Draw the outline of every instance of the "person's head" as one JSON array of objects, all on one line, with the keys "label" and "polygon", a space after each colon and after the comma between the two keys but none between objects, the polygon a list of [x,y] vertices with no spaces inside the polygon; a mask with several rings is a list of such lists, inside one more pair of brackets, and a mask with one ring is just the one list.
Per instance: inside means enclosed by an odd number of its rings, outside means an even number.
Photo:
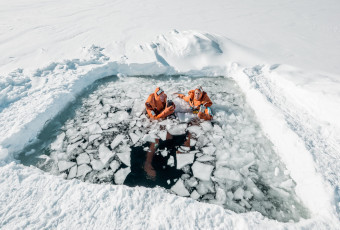
[{"label": "person's head", "polygon": [[163,102],[166,102],[167,96],[164,92],[160,87],[157,87],[154,93],[157,100],[159,100]]},{"label": "person's head", "polygon": [[195,95],[194,96],[196,100],[200,100],[203,94],[203,90],[201,86],[197,86],[194,93]]}]

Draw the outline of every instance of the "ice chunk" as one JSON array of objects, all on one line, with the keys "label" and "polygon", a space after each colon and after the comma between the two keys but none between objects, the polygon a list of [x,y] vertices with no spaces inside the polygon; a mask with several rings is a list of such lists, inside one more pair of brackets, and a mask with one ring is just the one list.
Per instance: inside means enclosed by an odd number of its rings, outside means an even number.
[{"label": "ice chunk", "polygon": [[177,163],[177,167],[175,168],[180,169],[184,166],[190,164],[192,164],[194,160],[195,154],[187,153],[183,154],[176,154]]},{"label": "ice chunk", "polygon": [[180,149],[185,152],[190,151],[190,147],[182,146],[181,145]]},{"label": "ice chunk", "polygon": [[162,131],[158,132],[158,136],[164,141],[166,140],[167,135],[167,131],[165,130],[160,130]]},{"label": "ice chunk", "polygon": [[254,196],[253,195],[250,191],[246,190],[244,193],[244,197],[249,200],[250,199]]},{"label": "ice chunk", "polygon": [[131,166],[130,159],[130,152],[123,152],[121,153],[117,153],[117,155],[122,162],[126,165],[129,166]]},{"label": "ice chunk", "polygon": [[168,128],[168,132],[172,135],[181,135],[186,133],[187,124],[182,124],[174,126],[169,129]]},{"label": "ice chunk", "polygon": [[295,185],[292,179],[289,179],[281,183],[280,184],[279,188],[280,187],[289,191],[290,189],[291,191],[291,188],[295,186]]},{"label": "ice chunk", "polygon": [[104,168],[104,164],[99,160],[94,159],[94,160],[91,161],[91,163],[93,170],[95,170],[99,171],[103,169]]},{"label": "ice chunk", "polygon": [[113,172],[117,172],[115,171],[120,167],[120,163],[116,160],[114,160],[110,163],[110,167]]},{"label": "ice chunk", "polygon": [[201,123],[201,126],[205,132],[207,132],[211,130],[212,130],[213,127],[212,126],[210,121],[205,121]]},{"label": "ice chunk", "polygon": [[105,168],[106,166],[114,156],[116,154],[110,150],[110,149],[105,146],[105,144],[101,144],[99,147],[99,157],[102,162]]},{"label": "ice chunk", "polygon": [[129,135],[132,141],[133,145],[137,143],[140,138],[139,136],[134,133],[130,133]]},{"label": "ice chunk", "polygon": [[242,179],[242,178],[241,174],[233,170],[229,169],[225,167],[219,167],[215,170],[214,174],[214,178],[215,177],[219,179],[226,180],[241,181]]},{"label": "ice chunk", "polygon": [[213,193],[215,192],[213,183],[211,182],[213,181],[200,181],[197,187],[196,186],[197,191],[200,195],[204,195],[208,193]]},{"label": "ice chunk", "polygon": [[244,195],[244,191],[240,186],[234,193],[234,199],[239,199],[239,200],[243,199]]},{"label": "ice chunk", "polygon": [[191,193],[190,197],[195,200],[199,199],[199,198],[201,195],[195,190]]},{"label": "ice chunk", "polygon": [[275,170],[274,174],[276,175],[274,176],[278,176],[279,172],[280,171],[278,167],[276,167]]},{"label": "ice chunk", "polygon": [[143,141],[146,142],[155,142],[156,137],[155,139],[154,136],[150,134],[145,134],[143,138]]},{"label": "ice chunk", "polygon": [[206,164],[201,163],[196,161],[193,165],[192,168],[193,173],[195,177],[201,180],[205,181],[209,181],[211,176],[211,174],[214,168],[214,166]]},{"label": "ice chunk", "polygon": [[202,128],[196,125],[195,125],[188,127],[187,130],[188,131],[191,133],[193,133],[198,137],[203,134],[204,134],[204,132]]},{"label": "ice chunk", "polygon": [[63,161],[59,161],[58,164],[59,172],[62,172],[68,169],[69,169],[75,165],[77,164],[75,162]]},{"label": "ice chunk", "polygon": [[196,160],[201,162],[214,161],[215,159],[215,157],[208,155],[204,155],[200,157]]},{"label": "ice chunk", "polygon": [[224,204],[226,202],[227,198],[225,190],[221,189],[223,188],[217,187],[216,190],[216,201],[220,204]]},{"label": "ice chunk", "polygon": [[77,171],[77,165],[76,165],[72,167],[69,172],[67,179],[71,179],[75,177],[76,177]]},{"label": "ice chunk", "polygon": [[197,141],[194,139],[190,139],[190,145],[191,147],[195,146]]},{"label": "ice chunk", "polygon": [[216,149],[214,146],[209,146],[202,148],[203,153],[206,154],[213,155],[215,153]]},{"label": "ice chunk", "polygon": [[70,155],[74,152],[75,149],[79,146],[80,142],[76,142],[76,143],[68,145],[67,148],[66,152]]},{"label": "ice chunk", "polygon": [[97,123],[95,123],[90,125],[89,124],[88,129],[89,133],[93,135],[94,134],[101,134],[102,132],[102,130],[99,124]]},{"label": "ice chunk", "polygon": [[172,156],[170,156],[168,160],[167,165],[171,166],[172,168],[174,165],[174,157]]},{"label": "ice chunk", "polygon": [[162,151],[161,150],[161,154],[164,158],[165,157],[168,155],[168,151],[166,149]]},{"label": "ice chunk", "polygon": [[128,168],[122,168],[115,173],[114,178],[116,184],[123,184],[127,176],[131,171],[130,167],[126,167]]},{"label": "ice chunk", "polygon": [[112,142],[111,145],[110,144],[112,150],[113,150],[124,140],[125,136],[121,134],[118,134]]},{"label": "ice chunk", "polygon": [[189,196],[190,194],[186,188],[185,187],[182,179],[179,179],[176,183],[176,184],[171,187],[171,191],[173,191],[175,193],[180,196]]},{"label": "ice chunk", "polygon": [[100,137],[102,136],[99,134],[93,134],[95,135],[90,135],[89,138],[89,143],[90,143],[99,138]]},{"label": "ice chunk", "polygon": [[61,150],[63,146],[63,142],[65,137],[65,133],[63,131],[62,133],[58,135],[56,139],[51,145],[51,149],[54,150]]},{"label": "ice chunk", "polygon": [[219,125],[215,124],[213,128],[213,132],[217,134],[222,135],[223,134],[223,130],[222,129]]},{"label": "ice chunk", "polygon": [[78,165],[90,163],[90,158],[88,154],[87,153],[83,153],[79,155],[76,159]]},{"label": "ice chunk", "polygon": [[186,180],[186,184],[190,187],[196,187],[198,184],[198,182],[196,178],[194,177],[189,178],[191,179]]},{"label": "ice chunk", "polygon": [[77,177],[85,176],[85,175],[91,171],[92,171],[92,169],[89,165],[85,164],[78,166],[77,175]]},{"label": "ice chunk", "polygon": [[114,176],[114,175],[113,171],[109,170],[104,170],[102,171],[97,175],[99,180],[102,181],[109,182],[113,180]]}]

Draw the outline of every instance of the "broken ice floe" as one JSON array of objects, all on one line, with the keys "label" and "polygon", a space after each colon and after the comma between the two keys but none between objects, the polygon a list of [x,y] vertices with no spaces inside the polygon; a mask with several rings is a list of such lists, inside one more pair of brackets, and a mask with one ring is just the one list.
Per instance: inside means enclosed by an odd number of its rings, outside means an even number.
[{"label": "broken ice floe", "polygon": [[[275,153],[270,142],[262,133],[251,110],[247,105],[242,94],[231,80],[223,78],[189,80],[179,80],[170,82],[131,77],[123,78],[116,82],[109,82],[99,87],[82,101],[82,106],[76,110],[75,116],[71,118],[64,124],[54,142],[50,144],[50,159],[44,159],[42,167],[49,162],[55,162],[49,170],[57,174],[66,174],[68,179],[76,178],[95,183],[107,183],[122,184],[131,171],[131,146],[141,146],[148,142],[156,144],[160,141],[166,141],[169,135],[186,135],[190,141],[178,148],[175,158],[171,155],[169,149],[160,150],[157,154],[167,159],[165,163],[167,167],[172,167],[183,172],[182,176],[173,182],[169,180],[167,184],[173,183],[170,191],[178,195],[209,203],[217,204],[237,212],[257,211],[269,217],[282,221],[297,220],[302,217],[307,217],[308,213],[300,203],[294,191],[295,183],[290,177],[285,167]],[[177,98],[171,98],[172,93],[177,92],[185,93],[199,84],[203,85],[213,103],[214,121],[191,122],[196,115],[192,114],[187,104]],[[150,121],[143,112],[145,101],[149,93],[153,91],[156,85],[162,86],[176,105],[177,118],[160,121]],[[151,147],[145,147],[143,151],[148,152]]]}]

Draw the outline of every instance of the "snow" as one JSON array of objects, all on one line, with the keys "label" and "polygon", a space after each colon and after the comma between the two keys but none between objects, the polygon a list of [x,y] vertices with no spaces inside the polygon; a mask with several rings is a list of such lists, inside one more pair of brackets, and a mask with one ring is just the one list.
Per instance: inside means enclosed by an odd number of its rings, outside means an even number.
[{"label": "snow", "polygon": [[[339,73],[339,1],[293,1],[275,2],[267,0],[242,2],[238,1],[197,2],[170,1],[118,2],[105,0],[98,2],[75,2],[65,1],[49,2],[16,0],[9,2],[1,1],[0,50],[0,166],[1,200],[0,219],[1,229],[28,228],[117,228],[194,228],[211,229],[219,227],[226,229],[237,228],[300,228],[339,229],[339,186],[340,118]],[[262,204],[257,207],[270,207],[270,202],[266,203],[265,196],[252,180],[260,174],[272,188],[271,192],[280,193],[283,199],[286,190],[294,191],[311,213],[310,219],[292,223],[283,223],[270,220],[253,211],[237,214],[215,205],[201,203],[168,194],[160,189],[128,188],[124,186],[94,185],[77,180],[67,181],[40,171],[35,168],[20,165],[18,154],[25,146],[40,140],[39,132],[86,88],[99,78],[117,74],[121,78],[130,75],[182,74],[207,77],[222,76],[233,78],[244,93],[247,103],[243,108],[236,108],[242,103],[227,95],[234,90],[230,85],[223,85],[225,93],[212,99],[217,107],[216,119],[220,121],[219,126],[192,126],[197,139],[196,149],[216,156],[216,166],[212,179],[235,192],[244,190],[243,200],[237,203],[230,191],[223,195],[226,188],[216,189],[216,203],[225,201],[231,210],[247,210],[251,202],[247,199],[253,196]],[[76,157],[85,152],[96,158],[98,154],[92,150],[104,143],[108,146],[114,142],[103,134],[112,125],[130,120],[132,115],[122,110],[110,117],[104,118],[110,103],[123,110],[144,94],[131,90],[126,93],[116,90],[113,95],[129,95],[130,101],[103,100],[104,106],[97,103],[98,116],[82,130],[61,134],[51,146],[54,153],[51,158],[58,161],[58,169],[72,178],[76,170],[83,176],[91,167],[85,164],[75,166]],[[262,130],[274,147],[267,145],[246,114],[239,112],[249,107],[253,110]],[[130,168],[119,169],[114,178],[121,184]],[[200,193],[211,192],[210,186],[199,181]],[[128,133],[124,133],[124,138],[110,147],[114,151],[122,142],[126,145]],[[139,121],[135,125],[144,128],[150,124]],[[145,91],[152,92],[155,85],[151,83]],[[104,158],[105,164],[109,164],[114,157]],[[111,172],[102,172],[103,178],[110,177]],[[189,190],[193,198],[199,199],[194,191]],[[211,193],[206,193],[206,200],[211,200]],[[229,187],[239,183],[234,191]],[[227,112],[227,116],[221,112],[223,107]],[[116,134],[123,131],[111,129]],[[91,158],[91,166],[97,160]],[[208,140],[201,138],[207,133]],[[177,92],[175,87],[168,91]],[[30,153],[40,153],[38,149]],[[148,135],[150,141],[155,137]]]}]

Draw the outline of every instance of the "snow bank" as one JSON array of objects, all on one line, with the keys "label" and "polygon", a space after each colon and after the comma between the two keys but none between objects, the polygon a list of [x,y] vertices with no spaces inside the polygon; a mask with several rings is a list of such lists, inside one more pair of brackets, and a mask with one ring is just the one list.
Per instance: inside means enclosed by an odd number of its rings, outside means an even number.
[{"label": "snow bank", "polygon": [[[0,180],[1,191],[0,196],[0,224],[3,229],[23,228],[38,229],[44,228],[81,229],[89,227],[104,229],[129,229],[133,228],[152,229],[166,228],[177,229],[214,229],[218,228],[225,229],[268,228],[275,229],[282,229],[291,226],[291,224],[285,224],[265,219],[258,213],[237,214],[214,205],[200,203],[193,200],[172,195],[165,192],[161,188],[149,189],[140,187],[132,188],[121,186],[88,184],[77,180],[67,180],[44,173],[35,168],[31,168],[16,164],[12,162],[0,168],[0,178],[7,178]],[[311,220],[303,220],[293,226],[297,228],[324,229],[333,228],[330,224],[316,217]]]}]

